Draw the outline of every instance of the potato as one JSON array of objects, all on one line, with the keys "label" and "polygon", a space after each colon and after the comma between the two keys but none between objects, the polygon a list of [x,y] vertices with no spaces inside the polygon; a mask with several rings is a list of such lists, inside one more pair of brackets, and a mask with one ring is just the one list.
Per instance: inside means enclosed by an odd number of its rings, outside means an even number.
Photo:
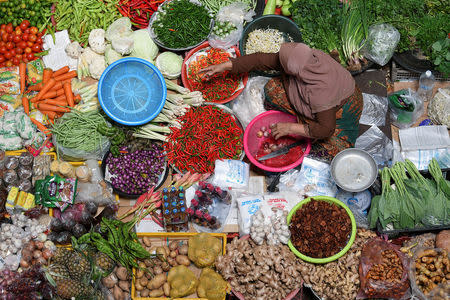
[{"label": "potato", "polygon": [[171,251],[169,255],[170,257],[175,258],[177,256],[177,252],[175,251]]},{"label": "potato", "polygon": [[140,292],[140,297],[148,297],[150,291],[147,289],[145,289]]},{"label": "potato", "polygon": [[127,280],[128,278],[128,272],[126,268],[124,267],[118,267],[116,271],[116,276],[117,274],[118,279],[123,280]]},{"label": "potato", "polygon": [[144,287],[148,284],[149,281],[146,276],[141,277],[143,278],[138,279],[140,284]]},{"label": "potato", "polygon": [[144,260],[144,263],[146,267],[150,267],[154,265],[153,261],[149,259],[145,259],[147,260]]},{"label": "potato", "polygon": [[169,249],[172,251],[176,250],[178,247],[178,242],[176,241],[171,241],[169,244]]},{"label": "potato", "polygon": [[136,276],[139,280],[142,276],[143,278],[144,272],[143,270],[142,270],[137,270],[136,275]]},{"label": "potato", "polygon": [[160,265],[164,262],[162,260],[158,258],[154,258],[153,260],[152,258],[152,262],[155,264],[153,265]]},{"label": "potato", "polygon": [[162,258],[166,259],[168,255],[168,252],[167,254],[164,247],[157,247],[156,250],[156,254],[161,258]]},{"label": "potato", "polygon": [[188,245],[184,244],[178,248],[178,253],[182,255],[187,255],[188,253]]},{"label": "potato", "polygon": [[154,277],[153,279],[148,282],[147,287],[148,288],[154,290],[152,289],[157,289],[161,287],[164,283],[166,280],[166,276],[163,272],[163,274],[159,274]]},{"label": "potato", "polygon": [[109,288],[113,288],[114,286],[118,281],[118,280],[115,274],[113,273],[110,274],[110,275],[102,279],[102,282],[105,287]]},{"label": "potato", "polygon": [[144,276],[149,280],[150,280],[154,277],[153,276],[151,273],[147,272],[146,271]]},{"label": "potato", "polygon": [[143,262],[139,262],[138,264],[140,268],[146,268],[146,264]]},{"label": "potato", "polygon": [[170,252],[170,251],[169,247],[165,245],[166,246],[163,246],[164,249],[166,253],[166,257],[169,256]]},{"label": "potato", "polygon": [[169,264],[167,263],[169,262],[163,262],[161,266],[161,268],[162,268],[164,272],[168,272],[170,269],[171,268]]},{"label": "potato", "polygon": [[155,266],[154,268],[153,266],[153,271],[155,275],[157,275],[163,273],[163,268],[162,270],[161,266]]},{"label": "potato", "polygon": [[175,259],[169,256],[168,258],[167,256],[167,262],[168,262],[170,266],[177,266],[178,264]]},{"label": "potato", "polygon": [[141,282],[137,281],[136,281],[135,286],[136,290],[141,291],[145,288],[139,283]]},{"label": "potato", "polygon": [[169,283],[165,282],[167,283],[164,283],[163,288],[164,294],[165,296],[169,296],[170,294],[170,287]]},{"label": "potato", "polygon": [[189,266],[190,265],[190,261],[188,257],[185,255],[179,255],[177,256],[176,257],[176,262],[181,265]]},{"label": "potato", "polygon": [[161,289],[155,289],[157,290],[153,290],[149,293],[149,297],[159,297],[164,295],[164,291]]},{"label": "potato", "polygon": [[114,299],[119,300],[124,300],[125,298],[125,296],[122,290],[119,286],[115,285],[113,289],[113,291]]},{"label": "potato", "polygon": [[[126,292],[130,290],[130,282],[128,281],[119,281],[118,285],[122,290]],[[143,286],[146,286],[144,285],[140,284]],[[143,278],[145,278],[144,276]]]},{"label": "potato", "polygon": [[150,247],[151,245],[151,239],[148,237],[143,237],[142,240],[146,247]]}]

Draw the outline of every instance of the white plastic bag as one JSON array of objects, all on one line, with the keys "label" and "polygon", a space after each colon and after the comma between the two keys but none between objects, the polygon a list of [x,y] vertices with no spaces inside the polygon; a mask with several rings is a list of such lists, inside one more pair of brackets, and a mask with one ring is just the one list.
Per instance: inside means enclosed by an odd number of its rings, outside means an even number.
[{"label": "white plastic bag", "polygon": [[360,119],[359,124],[370,125],[384,126],[385,124],[386,115],[388,107],[388,101],[386,97],[383,97],[372,94],[363,93],[363,98],[364,104],[362,113]]},{"label": "white plastic bag", "polygon": [[393,155],[393,148],[392,141],[376,126],[374,125],[370,128],[360,136],[357,139],[355,143],[355,148],[361,149],[367,151],[376,161],[377,165],[381,167],[387,165],[387,162],[392,159]]},{"label": "white plastic bag", "polygon": [[216,160],[215,163],[214,177],[213,178],[212,183],[221,187],[244,188],[248,186],[249,180],[249,166],[248,164],[238,160]]},{"label": "white plastic bag", "polygon": [[365,57],[374,62],[382,66],[386,65],[389,61],[393,55],[397,45],[400,39],[400,34],[397,29],[393,26],[389,24],[377,24],[369,27],[368,35],[363,52]]},{"label": "white plastic bag", "polygon": [[238,208],[238,216],[239,232],[241,236],[245,235],[250,233],[251,217],[261,208],[263,201],[263,197],[262,193],[257,195],[249,195],[240,197],[236,200]]},{"label": "white plastic bag", "polygon": [[264,90],[264,86],[266,85],[270,78],[262,76],[256,76],[249,79],[245,88],[241,94],[232,102],[230,106],[233,111],[242,122],[244,129],[246,128],[253,118],[262,113],[266,111],[264,108],[264,101],[265,97]]},{"label": "white plastic bag", "polygon": [[240,2],[236,2],[231,4],[220,9],[216,16],[216,23],[221,22],[229,22],[237,28],[226,36],[217,36],[214,32],[210,35],[208,40],[210,45],[214,48],[228,49],[232,46],[237,44],[241,38],[243,30],[244,21],[249,22],[252,20],[256,13],[249,8],[248,4]]}]

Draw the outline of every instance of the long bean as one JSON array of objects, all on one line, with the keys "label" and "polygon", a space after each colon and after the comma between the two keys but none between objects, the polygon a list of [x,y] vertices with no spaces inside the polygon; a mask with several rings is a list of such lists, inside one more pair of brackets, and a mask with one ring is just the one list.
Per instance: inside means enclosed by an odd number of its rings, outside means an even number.
[{"label": "long bean", "polygon": [[57,143],[61,146],[67,148],[80,150],[88,152],[92,152],[99,148],[104,138],[97,130],[98,124],[104,123],[106,122],[102,115],[97,112],[92,112],[82,113],[73,109],[70,113],[66,113],[53,126],[52,131]]},{"label": "long bean", "polygon": [[[199,0],[200,4],[201,3],[216,15],[220,8],[227,6],[237,1],[235,0]],[[257,0],[241,0],[238,2],[241,2],[247,4],[251,9],[255,10],[257,4]]]}]

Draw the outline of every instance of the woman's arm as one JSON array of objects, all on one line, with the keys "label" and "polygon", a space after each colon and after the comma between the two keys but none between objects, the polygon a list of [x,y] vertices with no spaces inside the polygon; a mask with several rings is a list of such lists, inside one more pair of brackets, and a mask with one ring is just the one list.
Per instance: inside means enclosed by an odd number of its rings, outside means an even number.
[{"label": "woman's arm", "polygon": [[200,72],[205,74],[206,77],[210,77],[217,73],[221,73],[225,71],[231,71],[231,73],[244,73],[249,72],[255,70],[281,70],[281,65],[279,61],[278,53],[272,53],[268,54],[262,53],[254,53],[256,54],[246,55],[235,58],[230,58],[230,61],[225,62],[220,64],[210,66],[201,70]]},{"label": "woman's arm", "polygon": [[283,136],[290,135],[298,135],[315,139],[323,139],[331,137],[334,133],[336,126],[336,107],[328,110],[323,111],[316,114],[316,121],[307,124],[295,123],[277,123],[274,129],[272,129],[272,134],[276,140],[277,139]]}]

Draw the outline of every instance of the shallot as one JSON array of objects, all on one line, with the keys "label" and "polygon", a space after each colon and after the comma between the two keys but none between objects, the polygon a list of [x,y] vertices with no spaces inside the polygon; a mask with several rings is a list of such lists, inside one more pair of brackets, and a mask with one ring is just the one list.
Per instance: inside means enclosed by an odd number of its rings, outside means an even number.
[{"label": "shallot", "polygon": [[263,136],[263,132],[262,131],[258,131],[257,133],[257,137],[260,138]]}]

